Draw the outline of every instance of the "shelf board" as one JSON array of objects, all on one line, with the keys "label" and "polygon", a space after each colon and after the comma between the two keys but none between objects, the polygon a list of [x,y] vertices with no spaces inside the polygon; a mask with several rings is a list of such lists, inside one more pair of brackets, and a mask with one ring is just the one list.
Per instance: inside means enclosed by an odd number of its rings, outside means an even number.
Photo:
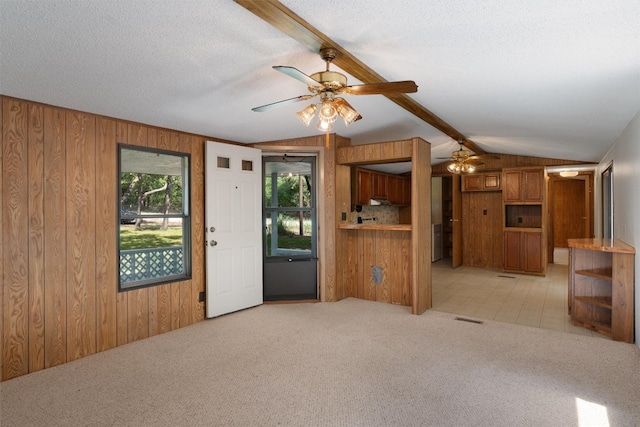
[{"label": "shelf board", "polygon": [[568,247],[604,252],[617,253],[631,253],[635,254],[635,248],[617,239],[588,238],[584,239],[568,239]]},{"label": "shelf board", "polygon": [[612,297],[608,296],[591,297],[581,296],[575,296],[575,300],[588,304],[598,306],[607,309],[612,310]]},{"label": "shelf board", "polygon": [[612,281],[612,269],[591,269],[589,270],[575,270],[575,274],[592,277],[605,280]]}]

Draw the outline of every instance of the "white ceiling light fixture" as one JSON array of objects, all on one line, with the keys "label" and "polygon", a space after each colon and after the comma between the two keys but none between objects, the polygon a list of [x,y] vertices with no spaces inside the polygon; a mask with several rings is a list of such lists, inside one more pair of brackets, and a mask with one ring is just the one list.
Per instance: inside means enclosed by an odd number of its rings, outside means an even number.
[{"label": "white ceiling light fixture", "polygon": [[577,171],[563,171],[558,174],[562,177],[574,177],[578,175],[580,173]]}]

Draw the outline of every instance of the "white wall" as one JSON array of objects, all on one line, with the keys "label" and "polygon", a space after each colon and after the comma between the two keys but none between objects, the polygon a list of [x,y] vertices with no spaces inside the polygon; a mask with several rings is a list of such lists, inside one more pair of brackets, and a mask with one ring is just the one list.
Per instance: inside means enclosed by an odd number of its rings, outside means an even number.
[{"label": "white wall", "polygon": [[[636,248],[635,265],[635,277],[640,276],[640,113],[639,111],[623,132],[614,145],[599,163],[598,172],[598,178],[603,170],[613,161],[614,232],[614,238],[621,240]],[[636,345],[640,346],[640,290],[635,279],[636,286],[635,293],[635,337]],[[600,183],[598,182],[597,190],[598,200],[600,193]],[[596,211],[600,210],[601,202],[597,202]],[[596,229],[601,231],[602,227],[596,223]],[[601,219],[601,214],[596,216]]]}]

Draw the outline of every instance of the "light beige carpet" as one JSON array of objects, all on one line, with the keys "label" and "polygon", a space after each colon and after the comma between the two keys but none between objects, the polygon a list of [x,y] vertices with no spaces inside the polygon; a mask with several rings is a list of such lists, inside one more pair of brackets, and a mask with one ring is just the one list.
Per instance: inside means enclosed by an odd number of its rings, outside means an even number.
[{"label": "light beige carpet", "polygon": [[420,316],[410,315],[408,308],[348,298],[336,303],[265,305],[201,323],[0,384],[1,403],[0,426],[439,426],[575,426],[598,425],[625,426],[640,425],[640,350],[637,346],[600,339],[488,321],[481,325],[456,320],[454,315],[430,311]]}]

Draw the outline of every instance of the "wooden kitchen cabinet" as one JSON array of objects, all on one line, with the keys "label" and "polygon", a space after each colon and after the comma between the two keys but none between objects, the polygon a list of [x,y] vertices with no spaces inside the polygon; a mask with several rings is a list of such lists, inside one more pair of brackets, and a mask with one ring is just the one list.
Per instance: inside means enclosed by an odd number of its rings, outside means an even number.
[{"label": "wooden kitchen cabinet", "polygon": [[354,168],[353,171],[354,171],[351,182],[352,184],[352,197],[354,205],[368,205],[372,197],[372,171],[366,169]]},{"label": "wooden kitchen cabinet", "polygon": [[542,203],[545,197],[546,181],[546,175],[544,167],[533,167],[531,168],[503,169],[502,174],[502,183],[503,201],[506,203]]},{"label": "wooden kitchen cabinet", "polygon": [[573,325],[584,327],[612,337],[613,340],[634,343],[634,284],[635,248],[619,240],[597,239],[569,239],[568,244],[570,252],[568,294],[569,311]]},{"label": "wooden kitchen cabinet", "polygon": [[546,219],[547,214],[546,201],[546,171],[544,167],[530,167],[502,169],[502,188],[504,239],[503,267],[505,271],[529,274],[545,275],[547,264],[547,242]]},{"label": "wooden kitchen cabinet", "polygon": [[373,172],[371,176],[372,176],[372,197],[380,199],[388,199],[388,177],[386,174],[375,172]]},{"label": "wooden kitchen cabinet", "polygon": [[372,199],[387,200],[389,205],[404,206],[409,206],[411,203],[411,180],[407,177],[374,171],[364,168],[352,168],[352,203],[355,205],[369,205]]},{"label": "wooden kitchen cabinet", "polygon": [[464,175],[462,177],[462,192],[479,191],[500,191],[501,187],[500,183],[501,181],[501,172],[485,172],[481,173]]},{"label": "wooden kitchen cabinet", "polygon": [[504,271],[520,272],[538,274],[544,273],[546,262],[544,258],[543,236],[542,232],[530,231],[504,231]]},{"label": "wooden kitchen cabinet", "polygon": [[387,175],[388,196],[388,200],[391,205],[408,206],[411,204],[411,183],[409,178],[393,175]]}]

